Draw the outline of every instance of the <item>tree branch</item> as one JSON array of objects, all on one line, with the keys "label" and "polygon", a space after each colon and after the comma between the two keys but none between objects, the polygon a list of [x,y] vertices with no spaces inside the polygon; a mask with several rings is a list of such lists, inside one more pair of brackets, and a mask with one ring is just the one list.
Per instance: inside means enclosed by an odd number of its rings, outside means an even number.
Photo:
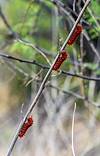
[{"label": "tree branch", "polygon": [[[38,66],[43,69],[49,69],[49,66],[45,65],[40,63],[35,60],[29,61],[31,60],[26,60],[14,57],[14,56],[7,55],[0,52],[0,57],[6,58],[9,59],[16,61],[18,61],[22,63],[32,64]],[[92,77],[81,75],[74,73],[69,72],[62,70],[61,69],[60,73],[67,76],[67,75],[81,78],[82,79],[94,81],[100,81],[100,78],[94,77]]]}]

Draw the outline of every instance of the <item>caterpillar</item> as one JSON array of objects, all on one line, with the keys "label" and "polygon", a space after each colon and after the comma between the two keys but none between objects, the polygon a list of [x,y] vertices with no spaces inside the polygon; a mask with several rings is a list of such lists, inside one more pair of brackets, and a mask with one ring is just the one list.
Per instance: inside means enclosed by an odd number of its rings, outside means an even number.
[{"label": "caterpillar", "polygon": [[25,134],[29,128],[31,125],[32,127],[33,121],[32,117],[31,115],[23,125],[18,135],[21,139]]},{"label": "caterpillar", "polygon": [[82,25],[78,24],[75,29],[72,35],[68,41],[67,43],[68,45],[72,45],[76,40],[82,31],[83,29]]},{"label": "caterpillar", "polygon": [[58,58],[55,63],[52,69],[56,71],[59,69],[62,64],[68,57],[68,53],[64,50],[62,50],[59,56],[58,57]]}]

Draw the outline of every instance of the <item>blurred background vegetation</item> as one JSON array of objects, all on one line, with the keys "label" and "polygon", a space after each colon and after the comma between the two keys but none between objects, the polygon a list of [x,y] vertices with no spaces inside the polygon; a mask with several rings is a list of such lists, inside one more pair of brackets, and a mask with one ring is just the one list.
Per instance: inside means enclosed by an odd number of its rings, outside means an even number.
[{"label": "blurred background vegetation", "polygon": [[[6,0],[4,1],[0,0],[0,54],[5,54],[18,58],[36,61],[38,65],[23,63],[0,56],[0,130],[0,156],[6,155],[8,148],[16,129],[18,126],[29,106],[32,100],[35,96],[44,77],[47,71],[47,68],[41,68],[39,64],[48,67],[49,65],[45,58],[39,53],[41,49],[52,64],[55,57],[65,40],[73,25],[73,24],[84,4],[84,0],[76,1],[76,5],[74,7],[74,0],[62,0],[58,1],[44,0]],[[46,156],[47,154],[50,156],[72,156],[71,145],[71,126],[74,103],[76,102],[77,106],[75,118],[75,124],[74,137],[75,151],[77,156],[99,156],[100,150],[100,141],[99,137],[100,133],[100,111],[98,105],[100,105],[100,81],[94,81],[86,80],[76,77],[52,72],[52,73],[39,101],[33,112],[34,124],[22,140],[19,139],[14,149],[13,154],[15,156],[19,156],[23,154],[26,156]],[[73,46],[69,46],[65,49],[69,54],[69,59],[62,64],[61,70],[68,72],[87,76],[100,78],[100,0],[92,0],[81,21],[80,22],[83,26],[83,32]],[[34,45],[37,48],[32,48],[29,46],[17,41],[15,34],[16,32],[22,39],[27,41]],[[9,25],[7,26],[2,15],[4,15]],[[63,7],[66,11],[66,14],[63,10]]]}]

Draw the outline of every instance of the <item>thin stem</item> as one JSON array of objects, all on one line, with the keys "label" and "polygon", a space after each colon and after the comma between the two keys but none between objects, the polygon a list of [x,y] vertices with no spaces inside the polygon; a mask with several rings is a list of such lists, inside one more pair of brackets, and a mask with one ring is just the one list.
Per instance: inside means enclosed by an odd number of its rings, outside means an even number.
[{"label": "thin stem", "polygon": [[31,8],[33,1],[34,0],[31,0],[29,3],[24,15],[22,20],[22,24],[20,29],[20,33],[22,31],[27,18],[27,16]]},{"label": "thin stem", "polygon": [[76,0],[73,0],[73,10],[75,13],[76,1]]},{"label": "thin stem", "polygon": [[15,39],[20,43],[21,43],[34,49],[40,53],[45,59],[48,63],[50,66],[51,64],[49,60],[45,54],[43,53],[44,52],[39,49],[34,45],[32,43],[19,38]]},{"label": "thin stem", "polygon": [[74,131],[75,119],[75,114],[76,108],[76,104],[75,102],[74,108],[72,121],[72,152],[73,156],[75,156],[75,152],[74,143]]}]

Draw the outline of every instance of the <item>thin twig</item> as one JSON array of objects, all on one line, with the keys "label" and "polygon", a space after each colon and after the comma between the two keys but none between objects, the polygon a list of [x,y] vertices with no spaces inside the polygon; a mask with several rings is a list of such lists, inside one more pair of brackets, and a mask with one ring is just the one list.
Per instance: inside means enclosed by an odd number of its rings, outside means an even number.
[{"label": "thin twig", "polygon": [[[10,156],[15,145],[18,137],[18,135],[20,131],[20,130],[25,122],[29,114],[30,114],[37,103],[37,102],[39,99],[41,95],[47,81],[52,71],[52,69],[54,65],[60,54],[59,52],[58,54],[54,60],[51,66],[43,80],[39,89],[36,96],[33,101],[25,115],[23,119],[19,125],[18,129],[17,129],[12,141],[8,150],[7,156]],[[90,2],[90,0],[87,0],[77,19],[72,29],[67,38],[62,46],[60,50],[60,52],[65,49],[67,43],[69,39],[73,33],[82,16],[85,10],[89,4]]]},{"label": "thin twig", "polygon": [[[10,61],[10,62],[5,59],[3,59],[9,68],[10,68],[15,72],[19,73],[25,77],[26,78],[30,78],[29,74],[25,72],[25,71],[14,64]],[[32,77],[31,76],[31,78],[32,78]]]},{"label": "thin twig", "polygon": [[75,13],[76,1],[76,0],[73,0],[73,10]]},{"label": "thin twig", "polygon": [[100,78],[99,77],[97,78],[90,77],[82,75],[76,74],[77,73],[72,73],[64,71],[61,71],[62,74],[72,76],[78,77],[83,79],[87,80],[100,81]]},{"label": "thin twig", "polygon": [[76,102],[75,102],[73,114],[72,123],[72,152],[73,156],[75,156],[75,152],[74,143],[74,130],[75,118],[76,105]]},{"label": "thin twig", "polygon": [[34,45],[30,42],[19,38],[17,38],[17,40],[18,42],[30,47],[34,49],[40,53],[45,59],[48,63],[50,66],[51,64],[49,60],[45,54],[43,53],[44,52],[39,49]]},{"label": "thin twig", "polygon": [[22,20],[22,24],[20,29],[20,33],[22,31],[27,18],[27,16],[31,8],[33,1],[34,0],[31,0],[29,3],[24,15]]},{"label": "thin twig", "polygon": [[89,37],[89,36],[85,30],[83,33],[89,43],[89,44],[93,51],[96,55],[98,59],[99,63],[100,61],[100,55],[94,46]]},{"label": "thin twig", "polygon": [[[100,104],[99,104],[96,102],[95,102],[87,97],[83,96],[79,95],[81,94],[75,93],[78,91],[74,92],[70,90],[64,90],[58,87],[59,86],[52,85],[49,81],[47,84],[46,82],[45,88],[49,87],[54,89],[58,91],[64,93],[62,94],[67,94],[71,96],[76,97],[78,99],[80,99],[89,103],[90,104],[91,104],[95,107],[100,108]],[[40,84],[42,81],[43,80],[41,80],[36,77],[35,76],[34,81],[35,81]],[[31,82],[29,82],[25,85],[29,85],[27,84]]]},{"label": "thin twig", "polygon": [[9,24],[4,14],[3,14],[1,6],[0,7],[0,15],[5,25],[11,33],[15,36],[15,34],[12,28]]},{"label": "thin twig", "polygon": [[35,60],[30,61],[32,60],[30,60],[18,58],[10,55],[4,54],[0,52],[0,57],[5,58],[9,59],[7,60],[12,60],[21,62],[22,63],[33,64],[38,66],[44,69],[49,69],[49,66],[44,65],[40,63]]},{"label": "thin twig", "polygon": [[[0,52],[0,57],[6,58],[9,59],[16,61],[18,61],[22,63],[33,64],[40,67],[40,68],[45,69],[49,69],[50,67],[46,65],[40,63],[35,60],[29,61],[31,60],[26,60],[14,57],[15,56],[9,56],[11,55],[4,54]],[[92,77],[81,75],[74,73],[69,72],[62,70],[61,69],[60,74],[72,76],[81,78],[82,79],[94,81],[100,81],[100,78],[94,77]]]},{"label": "thin twig", "polygon": [[84,100],[85,101],[89,103],[98,108],[100,107],[100,104],[97,103],[91,100],[87,97],[83,96],[80,95],[75,92],[69,90],[65,91],[67,90],[63,90],[60,88],[51,84],[47,84],[46,87],[51,87],[65,94],[68,94],[73,96],[77,98],[78,99]]},{"label": "thin twig", "polygon": [[[79,94],[70,90],[64,90],[58,87],[59,86],[52,85],[49,81],[47,84],[46,82],[45,88],[49,87],[54,89],[58,91],[64,93],[62,94],[67,94],[71,96],[76,97],[76,98],[87,102],[97,108],[100,108],[100,104],[99,104],[96,102],[95,102],[87,97],[88,96],[84,97],[86,96],[82,96]],[[40,84],[42,81],[43,80],[41,80],[36,77],[35,76],[34,81],[35,81]],[[30,83],[33,81],[29,82],[26,84],[26,86]]]}]

